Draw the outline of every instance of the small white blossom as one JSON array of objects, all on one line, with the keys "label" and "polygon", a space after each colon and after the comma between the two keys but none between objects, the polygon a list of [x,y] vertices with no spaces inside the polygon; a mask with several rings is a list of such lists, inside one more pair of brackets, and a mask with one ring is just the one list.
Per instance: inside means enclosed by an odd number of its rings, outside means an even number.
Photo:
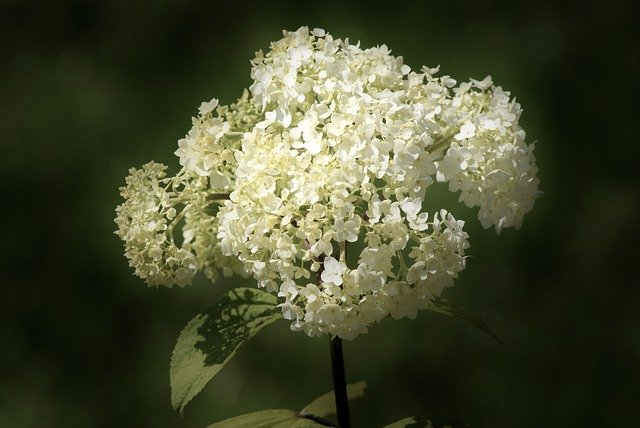
[{"label": "small white blossom", "polygon": [[215,98],[214,97],[211,101],[202,103],[199,108],[199,114],[202,116],[211,113],[218,105],[219,101]]},{"label": "small white blossom", "polygon": [[332,283],[336,285],[343,285],[343,280],[342,275],[345,271],[346,267],[344,263],[340,262],[332,257],[326,257],[324,261],[324,268],[321,275],[322,282]]},{"label": "small white blossom", "polygon": [[455,139],[460,141],[463,140],[468,139],[474,136],[475,134],[476,129],[475,125],[471,122],[470,121],[466,121],[461,127],[459,133],[454,136]]}]

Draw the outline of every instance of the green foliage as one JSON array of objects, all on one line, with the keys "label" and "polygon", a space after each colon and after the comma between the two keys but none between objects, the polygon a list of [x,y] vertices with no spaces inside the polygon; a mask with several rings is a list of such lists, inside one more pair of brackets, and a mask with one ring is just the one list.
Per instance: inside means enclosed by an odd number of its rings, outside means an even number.
[{"label": "green foliage", "polygon": [[[239,416],[221,421],[206,428],[251,428],[255,427],[268,428],[295,428],[318,427],[337,427],[334,391],[330,391],[314,400],[299,412],[283,409],[277,409],[261,411]],[[347,385],[347,394],[350,408],[359,404],[363,398],[366,387],[366,382],[362,381]]]},{"label": "green foliage", "polygon": [[[334,391],[331,391],[319,397],[309,404],[300,412],[301,415],[306,416],[311,415],[332,421],[332,422],[337,423],[336,405]],[[347,385],[347,393],[350,411],[355,409],[361,402],[367,385],[365,381],[359,382]]]},{"label": "green foliage", "polygon": [[174,409],[182,415],[186,405],[227,363],[235,354],[239,347],[264,327],[281,318],[281,313],[277,306],[277,297],[256,288],[236,288],[220,298],[214,305],[198,315],[190,321],[180,335],[173,351],[170,367],[171,400]]},{"label": "green foliage", "polygon": [[385,426],[384,428],[468,428],[468,425],[458,421],[450,419],[437,417],[417,416],[412,416]]},{"label": "green foliage", "polygon": [[488,334],[499,343],[502,343],[495,333],[493,332],[480,316],[465,308],[454,304],[445,299],[437,298],[429,308],[430,310],[470,322],[473,325]]},{"label": "green foliage", "polygon": [[304,418],[297,411],[282,409],[272,409],[243,415],[221,421],[206,427],[209,428],[306,428],[327,426],[315,422],[309,419]]}]

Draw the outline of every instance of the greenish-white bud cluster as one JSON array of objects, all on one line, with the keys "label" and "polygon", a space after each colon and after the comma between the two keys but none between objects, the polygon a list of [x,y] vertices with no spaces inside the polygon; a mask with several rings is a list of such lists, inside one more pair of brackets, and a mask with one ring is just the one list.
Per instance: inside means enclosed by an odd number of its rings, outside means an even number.
[{"label": "greenish-white bud cluster", "polygon": [[125,200],[116,210],[117,235],[124,241],[126,257],[138,276],[146,281],[149,286],[184,286],[190,284],[196,273],[201,270],[212,281],[216,280],[220,271],[226,276],[237,274],[248,276],[238,258],[223,255],[217,238],[218,222],[216,215],[221,203],[220,198],[228,193],[235,180],[236,163],[234,153],[240,146],[240,136],[256,122],[260,116],[249,97],[247,90],[242,97],[230,106],[219,106],[216,99],[201,104],[198,116],[192,119],[192,127],[188,134],[178,142],[179,149],[175,152],[183,168],[174,176],[166,176],[167,166],[151,162],[138,169],[132,168],[124,186],[120,189],[121,195]]}]

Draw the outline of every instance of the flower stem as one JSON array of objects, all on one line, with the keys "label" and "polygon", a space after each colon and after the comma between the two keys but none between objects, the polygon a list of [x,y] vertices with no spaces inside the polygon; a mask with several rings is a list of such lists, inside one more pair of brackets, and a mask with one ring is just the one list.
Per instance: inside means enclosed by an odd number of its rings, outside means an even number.
[{"label": "flower stem", "polygon": [[333,379],[338,425],[339,428],[350,428],[350,422],[348,402],[343,354],[342,347],[342,341],[338,336],[330,340],[331,359]]},{"label": "flower stem", "polygon": [[434,143],[434,144],[427,148],[427,152],[429,153],[433,153],[442,148],[445,147],[450,144],[454,137],[457,132],[456,130],[456,132],[452,132],[447,136],[442,138]]},{"label": "flower stem", "polygon": [[230,198],[230,194],[224,193],[213,193],[208,196],[208,199],[213,201],[224,200],[229,200]]}]

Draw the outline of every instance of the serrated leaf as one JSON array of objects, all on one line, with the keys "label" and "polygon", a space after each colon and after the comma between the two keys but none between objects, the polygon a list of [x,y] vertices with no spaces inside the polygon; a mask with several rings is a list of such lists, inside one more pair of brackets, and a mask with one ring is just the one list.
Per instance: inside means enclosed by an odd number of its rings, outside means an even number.
[{"label": "serrated leaf", "polygon": [[[336,407],[334,391],[331,391],[317,398],[303,409],[300,413],[302,416],[311,415],[330,420],[335,423],[336,419]],[[360,382],[349,384],[347,386],[347,395],[350,408],[363,398],[367,385],[365,381],[360,381]]]},{"label": "serrated leaf", "polygon": [[414,416],[412,417],[406,418],[385,426],[384,428],[468,428],[468,425],[456,420],[446,418],[421,416]]},{"label": "serrated leaf", "polygon": [[254,288],[237,288],[222,296],[214,305],[191,320],[180,334],[172,354],[170,369],[171,401],[175,410],[182,416],[186,404],[222,369],[235,354],[239,347],[264,327],[281,318],[281,312],[277,305],[277,297],[264,291]]},{"label": "serrated leaf", "polygon": [[266,410],[235,417],[218,422],[208,426],[207,428],[316,428],[325,426],[304,418],[299,413],[292,410],[280,409]]},{"label": "serrated leaf", "polygon": [[473,325],[486,333],[496,340],[498,343],[503,344],[497,336],[489,327],[480,316],[465,308],[454,304],[446,300],[447,299],[438,298],[427,308],[432,311],[437,312],[463,320],[470,322]]}]

